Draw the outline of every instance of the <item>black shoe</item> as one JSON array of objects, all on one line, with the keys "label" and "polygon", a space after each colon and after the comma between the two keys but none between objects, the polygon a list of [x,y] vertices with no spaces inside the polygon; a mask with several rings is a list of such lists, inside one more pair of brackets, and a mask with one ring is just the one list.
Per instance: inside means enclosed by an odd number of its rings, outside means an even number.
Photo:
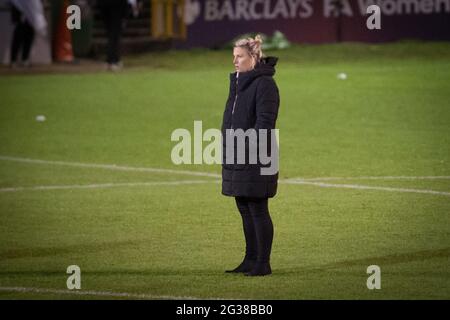
[{"label": "black shoe", "polygon": [[257,262],[254,267],[250,272],[246,273],[245,272],[245,276],[262,276],[269,275],[273,272],[271,270],[270,263],[268,262]]},{"label": "black shoe", "polygon": [[242,263],[239,266],[232,270],[227,270],[224,272],[229,273],[241,273],[250,272],[253,268],[256,263],[256,260],[244,259]]}]

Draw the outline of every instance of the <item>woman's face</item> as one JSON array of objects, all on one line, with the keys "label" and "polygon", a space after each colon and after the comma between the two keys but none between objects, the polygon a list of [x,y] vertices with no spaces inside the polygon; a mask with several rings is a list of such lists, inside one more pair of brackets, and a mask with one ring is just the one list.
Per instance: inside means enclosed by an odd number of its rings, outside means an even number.
[{"label": "woman's face", "polygon": [[255,60],[248,52],[245,48],[239,47],[234,47],[233,52],[233,63],[237,72],[244,72],[249,71],[253,69],[255,65]]}]

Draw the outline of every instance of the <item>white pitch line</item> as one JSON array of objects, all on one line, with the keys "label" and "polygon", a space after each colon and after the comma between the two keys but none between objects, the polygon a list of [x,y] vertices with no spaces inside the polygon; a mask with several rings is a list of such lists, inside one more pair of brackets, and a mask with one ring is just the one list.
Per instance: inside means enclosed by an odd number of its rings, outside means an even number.
[{"label": "white pitch line", "polygon": [[30,293],[45,294],[68,295],[91,296],[118,298],[143,299],[151,299],[174,300],[224,300],[220,298],[204,298],[185,296],[179,296],[157,295],[145,294],[129,293],[121,292],[99,291],[72,290],[50,289],[42,288],[20,287],[0,287],[0,291],[7,292]]},{"label": "white pitch line", "polygon": [[6,156],[0,156],[0,160],[26,163],[43,164],[56,165],[77,167],[90,168],[95,168],[111,170],[124,171],[151,172],[166,173],[186,175],[197,176],[205,176],[209,177],[220,178],[221,175],[212,173],[202,172],[183,170],[163,169],[159,168],[141,167],[137,167],[117,165],[100,164],[86,163],[73,162],[59,161],[55,161],[25,158]]},{"label": "white pitch line", "polygon": [[339,180],[446,180],[450,179],[450,176],[361,176],[359,177],[327,177],[305,178],[300,177],[296,178],[291,178],[288,180],[316,181],[320,181]]},{"label": "white pitch line", "polygon": [[[450,193],[431,190],[412,189],[356,185],[342,184],[326,184],[313,181],[328,180],[336,180],[371,179],[375,180],[392,179],[450,179],[450,176],[388,176],[383,177],[379,176],[377,177],[328,177],[306,178],[301,178],[279,179],[280,183],[295,184],[304,184],[315,185],[321,187],[348,188],[357,189],[380,190],[398,192],[425,193],[429,194],[450,195]],[[79,167],[92,168],[97,168],[111,170],[149,172],[154,172],[175,174],[179,174],[220,178],[222,175],[203,172],[154,168],[144,167],[136,167],[112,165],[100,164],[45,160],[5,156],[0,156],[0,160],[28,163],[58,165]],[[109,187],[118,186],[118,184],[105,184],[103,185],[79,186],[48,186],[30,187],[38,190],[45,189],[95,188],[96,187]],[[4,192],[23,190],[27,188],[19,187],[17,188],[4,188],[0,190]],[[128,183],[129,186],[138,184],[132,183]]]},{"label": "white pitch line", "polygon": [[76,189],[95,189],[100,188],[123,187],[146,186],[173,185],[197,184],[208,183],[219,183],[221,180],[182,180],[180,181],[140,182],[120,183],[89,184],[87,185],[70,185],[48,186],[19,187],[0,188],[0,192],[14,192],[30,190],[53,190]]},{"label": "white pitch line", "polygon": [[312,185],[321,187],[332,188],[347,188],[351,189],[374,190],[379,190],[395,192],[421,193],[424,194],[432,194],[450,196],[450,192],[445,192],[430,190],[418,189],[396,188],[389,187],[369,186],[362,185],[346,184],[333,184],[317,182],[308,181],[300,180],[292,180],[285,180],[282,182],[289,184],[293,184]]},{"label": "white pitch line", "polygon": [[[8,156],[0,156],[0,160],[28,163],[58,165],[91,168],[98,168],[111,170],[126,171],[151,172],[155,172],[177,174],[199,176],[206,176],[210,177],[221,178],[220,174],[185,170],[163,169],[159,168],[143,167],[137,167],[117,165],[105,164],[83,163],[76,162],[58,161],[25,158]],[[287,180],[317,181],[326,180],[384,180],[407,179],[415,180],[428,179],[450,179],[450,176],[368,176],[364,177],[326,177],[304,178],[300,177],[296,178],[290,178]]]}]

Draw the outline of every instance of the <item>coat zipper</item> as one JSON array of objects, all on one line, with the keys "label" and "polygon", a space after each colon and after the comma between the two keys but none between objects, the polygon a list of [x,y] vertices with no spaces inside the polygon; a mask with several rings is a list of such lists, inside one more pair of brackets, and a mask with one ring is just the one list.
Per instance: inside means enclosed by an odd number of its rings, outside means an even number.
[{"label": "coat zipper", "polygon": [[[238,96],[238,80],[239,74],[238,72],[236,78],[235,93],[235,97],[232,110],[231,127],[232,130],[233,128],[233,116],[237,100]],[[232,170],[234,171],[234,165]],[[231,183],[232,184],[233,184],[232,180]]]},{"label": "coat zipper", "polygon": [[[234,103],[233,102],[232,114],[233,116],[235,108],[238,96],[238,74],[236,80],[236,85],[235,89],[236,91]],[[233,125],[231,125],[231,129],[233,129]]]}]

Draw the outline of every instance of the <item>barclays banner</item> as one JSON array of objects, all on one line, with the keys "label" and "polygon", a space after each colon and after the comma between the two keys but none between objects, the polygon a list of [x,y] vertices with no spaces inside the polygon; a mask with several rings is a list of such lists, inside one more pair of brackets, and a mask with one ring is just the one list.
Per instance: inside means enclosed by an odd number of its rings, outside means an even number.
[{"label": "barclays banner", "polygon": [[[444,40],[450,40],[450,0],[201,0],[186,0],[185,20],[188,25],[186,47],[193,47],[197,46],[212,47],[220,46],[241,34],[251,32],[259,32],[272,35],[275,30],[282,31],[291,42],[306,43],[320,43],[342,41],[382,42],[403,39]],[[367,24],[378,13],[379,28],[370,29]]]}]

